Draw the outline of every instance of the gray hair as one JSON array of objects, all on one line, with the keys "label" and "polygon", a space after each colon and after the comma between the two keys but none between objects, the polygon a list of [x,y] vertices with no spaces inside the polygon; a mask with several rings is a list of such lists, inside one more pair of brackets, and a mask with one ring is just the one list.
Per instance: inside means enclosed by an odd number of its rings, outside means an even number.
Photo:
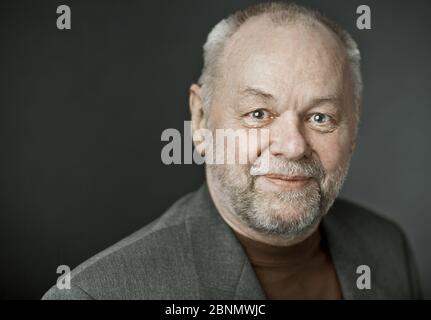
[{"label": "gray hair", "polygon": [[202,87],[202,97],[204,110],[208,110],[212,102],[214,92],[215,80],[217,76],[217,65],[227,40],[237,31],[242,24],[246,22],[249,18],[267,14],[273,23],[278,24],[300,20],[307,22],[319,22],[328,28],[338,36],[346,50],[351,66],[355,97],[357,102],[357,108],[359,108],[359,102],[362,96],[362,80],[360,68],[360,52],[356,43],[347,31],[346,31],[317,11],[293,3],[274,2],[270,3],[263,3],[251,6],[243,10],[239,10],[228,17],[222,20],[211,30],[203,47],[203,57],[204,63],[201,75],[198,80],[198,84]]}]

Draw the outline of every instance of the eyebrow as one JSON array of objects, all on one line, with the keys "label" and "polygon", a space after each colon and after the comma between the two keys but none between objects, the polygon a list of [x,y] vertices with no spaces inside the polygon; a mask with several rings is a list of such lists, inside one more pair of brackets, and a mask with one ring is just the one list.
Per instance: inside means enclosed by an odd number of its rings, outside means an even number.
[{"label": "eyebrow", "polygon": [[273,95],[262,90],[257,88],[249,87],[247,86],[245,89],[240,92],[242,94],[240,95],[249,96],[253,96],[261,98],[267,100],[275,100],[274,96]]},{"label": "eyebrow", "polygon": [[[317,97],[313,98],[309,103],[307,103],[306,109],[309,109],[325,103],[331,103],[338,107],[341,101],[341,97],[340,96],[336,94],[331,94],[333,95],[329,95]],[[252,96],[261,98],[267,100],[276,100],[276,99],[273,95],[258,88],[248,86],[239,93],[244,96]]]},{"label": "eyebrow", "polygon": [[314,107],[316,106],[327,102],[335,104],[337,106],[338,106],[341,100],[341,97],[337,95],[327,95],[329,96],[324,96],[315,98],[311,100],[311,102],[307,105],[310,107]]}]

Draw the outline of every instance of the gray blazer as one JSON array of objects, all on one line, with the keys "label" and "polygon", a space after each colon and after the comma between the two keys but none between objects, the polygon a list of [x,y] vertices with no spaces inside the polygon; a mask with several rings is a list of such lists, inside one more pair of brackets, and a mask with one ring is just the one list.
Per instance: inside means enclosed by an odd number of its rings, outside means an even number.
[{"label": "gray blazer", "polygon": [[[169,208],[161,217],[80,265],[71,273],[71,288],[59,290],[55,285],[44,295],[42,299],[265,299],[265,295],[250,263],[240,244],[232,231],[219,215],[212,201],[206,183],[198,191],[186,195]],[[338,199],[322,222],[323,239],[328,245],[345,299],[420,299],[419,280],[407,241],[400,229],[393,223],[369,211],[351,203]],[[356,283],[359,276],[356,272],[359,265],[368,265],[371,271],[371,289],[358,289]]]}]

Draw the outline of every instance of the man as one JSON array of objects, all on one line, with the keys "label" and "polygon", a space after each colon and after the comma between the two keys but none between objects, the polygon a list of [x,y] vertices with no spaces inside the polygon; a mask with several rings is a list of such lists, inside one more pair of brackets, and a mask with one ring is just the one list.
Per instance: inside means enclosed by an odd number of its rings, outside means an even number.
[{"label": "man", "polygon": [[[61,290],[54,287],[44,295],[44,299],[350,299],[420,298],[417,273],[406,239],[396,225],[354,204],[336,199],[347,173],[356,138],[361,102],[360,54],[354,41],[346,32],[316,12],[294,4],[266,3],[242,10],[217,24],[209,35],[204,48],[204,67],[199,82],[190,87],[190,108],[196,149],[207,157],[215,149],[215,153],[235,151],[237,156],[246,155],[247,163],[206,163],[207,181],[199,190],[180,199],[159,219],[82,264],[72,272],[71,289]],[[212,144],[200,143],[204,128],[215,134],[216,130],[230,129],[267,135],[269,139],[236,144],[230,150],[218,141]]]}]

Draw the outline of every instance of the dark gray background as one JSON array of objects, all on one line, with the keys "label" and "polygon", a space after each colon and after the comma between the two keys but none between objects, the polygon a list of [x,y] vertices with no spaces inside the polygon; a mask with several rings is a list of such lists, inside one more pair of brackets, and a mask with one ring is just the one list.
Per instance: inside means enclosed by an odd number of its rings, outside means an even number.
[{"label": "dark gray background", "polygon": [[[0,6],[0,162],[0,297],[5,298],[39,298],[57,280],[56,267],[61,264],[76,265],[157,217],[178,197],[198,187],[203,182],[203,168],[195,165],[166,166],[161,163],[160,152],[165,143],[160,140],[161,132],[168,127],[182,129],[184,120],[188,119],[188,86],[198,78],[201,66],[201,47],[211,27],[227,14],[256,1],[184,0],[176,1],[1,1]],[[431,118],[430,104],[431,6],[429,1],[311,1],[297,1],[316,7],[352,32],[362,50],[365,99],[357,149],[343,195],[398,222],[408,235],[419,265],[426,297],[431,298],[430,212],[431,198],[429,188],[431,155],[429,122]],[[356,30],[356,6],[366,3],[372,8],[372,30]],[[62,4],[70,5],[72,12],[72,30],[61,31],[56,28],[56,7]]]}]

